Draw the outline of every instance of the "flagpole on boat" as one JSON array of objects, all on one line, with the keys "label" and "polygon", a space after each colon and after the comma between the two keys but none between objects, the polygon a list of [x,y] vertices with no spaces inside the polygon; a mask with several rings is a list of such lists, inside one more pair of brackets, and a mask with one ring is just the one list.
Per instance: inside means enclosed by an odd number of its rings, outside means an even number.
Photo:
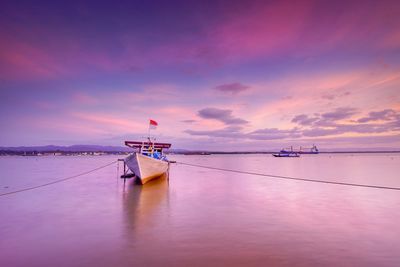
[{"label": "flagpole on boat", "polygon": [[157,122],[151,119],[150,118],[149,123],[148,136],[149,142],[151,142],[151,138],[150,131],[151,128],[156,129],[157,125],[158,125]]},{"label": "flagpole on boat", "polygon": [[150,143],[151,138],[150,140],[150,130],[151,124],[149,119],[148,132],[148,140]]}]

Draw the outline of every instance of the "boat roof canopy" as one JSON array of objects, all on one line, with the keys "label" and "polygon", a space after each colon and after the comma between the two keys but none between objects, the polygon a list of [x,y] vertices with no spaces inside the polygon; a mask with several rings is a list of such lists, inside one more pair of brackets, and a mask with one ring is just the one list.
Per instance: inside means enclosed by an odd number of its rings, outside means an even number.
[{"label": "boat roof canopy", "polygon": [[150,146],[151,145],[155,148],[162,148],[162,149],[166,148],[170,148],[171,146],[171,144],[167,143],[156,143],[148,142],[130,141],[125,141],[125,145],[132,148],[140,148],[144,145]]}]

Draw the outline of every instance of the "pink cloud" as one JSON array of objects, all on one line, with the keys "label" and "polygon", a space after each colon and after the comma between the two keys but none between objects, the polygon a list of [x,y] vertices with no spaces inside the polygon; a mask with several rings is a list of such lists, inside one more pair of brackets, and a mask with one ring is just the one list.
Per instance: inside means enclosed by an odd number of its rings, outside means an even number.
[{"label": "pink cloud", "polygon": [[[206,64],[218,67],[222,64],[284,55],[296,56],[316,56],[331,51],[351,51],[357,47],[364,49],[379,49],[380,40],[375,36],[389,36],[387,43],[397,43],[398,37],[397,31],[393,24],[400,23],[400,19],[391,13],[383,6],[372,6],[366,5],[362,7],[354,4],[339,5],[334,8],[336,12],[332,12],[332,5],[325,6],[317,1],[279,1],[271,3],[249,3],[246,8],[239,11],[232,8],[222,9],[219,19],[212,23],[204,22],[200,34],[201,38],[190,36],[183,36],[171,42],[165,42],[144,51],[148,60],[143,64],[151,64],[155,61],[161,64],[182,63]],[[138,52],[137,40],[133,38],[126,45],[133,58],[141,60],[142,58]]]},{"label": "pink cloud", "polygon": [[58,74],[65,72],[65,70],[63,66],[56,63],[54,60],[42,47],[33,45],[28,43],[20,42],[6,38],[5,36],[1,36],[2,40],[0,44],[0,75],[4,75],[3,79],[21,79],[41,77],[48,79],[57,77]]},{"label": "pink cloud", "polygon": [[89,47],[78,40],[72,39],[64,40],[66,36],[57,36],[59,33],[51,33],[46,32],[42,29],[36,29],[33,25],[31,31],[36,32],[38,36],[47,36],[50,34],[54,37],[51,43],[44,43],[41,38],[36,38],[35,41],[30,40],[30,34],[26,32],[26,28],[14,27],[14,30],[25,38],[18,38],[0,31],[0,38],[2,41],[0,44],[0,74],[3,79],[17,80],[54,79],[71,75],[77,75],[82,73],[82,71],[91,71],[100,70],[108,72],[122,71],[124,65],[126,72],[131,64],[128,60],[124,61],[118,58],[111,56],[107,52]]},{"label": "pink cloud", "polygon": [[[397,109],[395,102],[398,98],[395,93],[399,79],[397,72],[385,69],[372,75],[370,69],[367,68],[363,70],[344,71],[320,73],[306,76],[292,75],[277,77],[273,80],[251,85],[254,93],[252,99],[257,98],[262,99],[268,93],[271,97],[266,98],[265,102],[258,105],[253,105],[244,110],[246,117],[255,127],[260,127],[267,122],[271,125],[280,125],[280,127],[290,127],[290,123],[291,118],[299,114],[299,109],[304,113],[312,114],[315,113],[323,113],[329,110],[345,106],[365,110],[392,108]],[[326,94],[335,95],[335,99],[328,99],[321,97]],[[292,97],[282,97],[288,95]]]},{"label": "pink cloud", "polygon": [[236,95],[240,93],[249,89],[250,87],[246,85],[244,85],[238,82],[233,83],[223,84],[222,84],[215,87],[214,89],[223,93],[227,93],[231,95]]},{"label": "pink cloud", "polygon": [[[135,32],[125,32],[114,35],[114,44],[118,45],[120,53],[112,53],[111,44],[96,45],[74,35],[65,36],[49,28],[33,24],[29,28],[13,25],[8,32],[18,32],[18,37],[0,31],[2,42],[0,46],[0,68],[3,78],[12,79],[24,78],[29,79],[37,77],[46,79],[73,74],[77,75],[83,71],[126,72],[131,68],[154,66],[164,67],[173,65],[187,72],[210,71],[210,65],[216,67],[226,64],[285,55],[291,57],[317,56],[331,50],[340,52],[357,47],[380,50],[388,48],[397,48],[400,44],[400,38],[396,27],[400,22],[400,18],[390,10],[396,8],[396,3],[383,5],[365,5],[361,6],[353,4],[325,6],[319,1],[292,1],[258,2],[246,3],[245,8],[230,5],[219,10],[218,16],[211,20],[200,20],[195,23],[198,27],[196,35],[190,34],[179,35],[171,39],[166,38],[155,43],[148,43]],[[45,43],[40,37],[52,35],[51,42]]]},{"label": "pink cloud", "polygon": [[286,49],[296,47],[295,41],[299,38],[308,14],[311,9],[310,3],[306,2],[297,4],[280,2],[276,2],[272,4],[251,6],[251,4],[239,12],[230,15],[230,10],[221,10],[220,19],[213,23],[204,20],[201,26],[200,36],[181,36],[173,41],[161,43],[156,46],[151,46],[143,51],[138,44],[136,37],[126,36],[123,41],[128,52],[129,57],[146,65],[156,62],[159,64],[178,64],[182,63],[199,64],[205,64],[215,66],[219,66],[221,62],[228,62],[232,60],[255,57],[261,54],[267,56]]},{"label": "pink cloud", "polygon": [[280,1],[260,6],[256,5],[252,6],[232,16],[228,15],[228,19],[216,27],[215,31],[212,31],[208,38],[219,45],[222,53],[226,53],[230,57],[236,58],[247,57],[253,57],[261,54],[265,56],[273,54],[280,51],[295,47],[295,44],[304,28],[307,16],[311,10],[311,6],[309,2],[288,2]]}]

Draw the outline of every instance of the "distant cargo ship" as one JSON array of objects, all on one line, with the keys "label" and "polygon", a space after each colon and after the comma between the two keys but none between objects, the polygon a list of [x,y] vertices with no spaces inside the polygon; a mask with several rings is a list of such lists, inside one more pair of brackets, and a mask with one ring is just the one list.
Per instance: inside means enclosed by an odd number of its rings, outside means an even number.
[{"label": "distant cargo ship", "polygon": [[308,154],[319,154],[319,151],[317,147],[313,144],[314,145],[310,148],[306,148],[300,147],[301,148],[297,151],[293,150],[293,147],[292,147],[289,149],[283,149],[279,152],[282,153],[291,153]]},{"label": "distant cargo ship", "polygon": [[[314,145],[310,148],[304,148],[300,147],[300,149],[299,153],[302,154],[319,154],[319,151],[317,147],[315,146],[317,145],[312,144]],[[306,150],[303,150],[304,149]]]}]

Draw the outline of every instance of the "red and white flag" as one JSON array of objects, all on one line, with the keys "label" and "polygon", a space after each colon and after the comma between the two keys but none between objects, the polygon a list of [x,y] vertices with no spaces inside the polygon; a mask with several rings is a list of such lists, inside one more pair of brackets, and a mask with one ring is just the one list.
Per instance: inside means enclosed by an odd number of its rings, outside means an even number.
[{"label": "red and white flag", "polygon": [[150,119],[149,124],[149,128],[152,129],[156,129],[158,125],[158,123],[154,120]]}]

